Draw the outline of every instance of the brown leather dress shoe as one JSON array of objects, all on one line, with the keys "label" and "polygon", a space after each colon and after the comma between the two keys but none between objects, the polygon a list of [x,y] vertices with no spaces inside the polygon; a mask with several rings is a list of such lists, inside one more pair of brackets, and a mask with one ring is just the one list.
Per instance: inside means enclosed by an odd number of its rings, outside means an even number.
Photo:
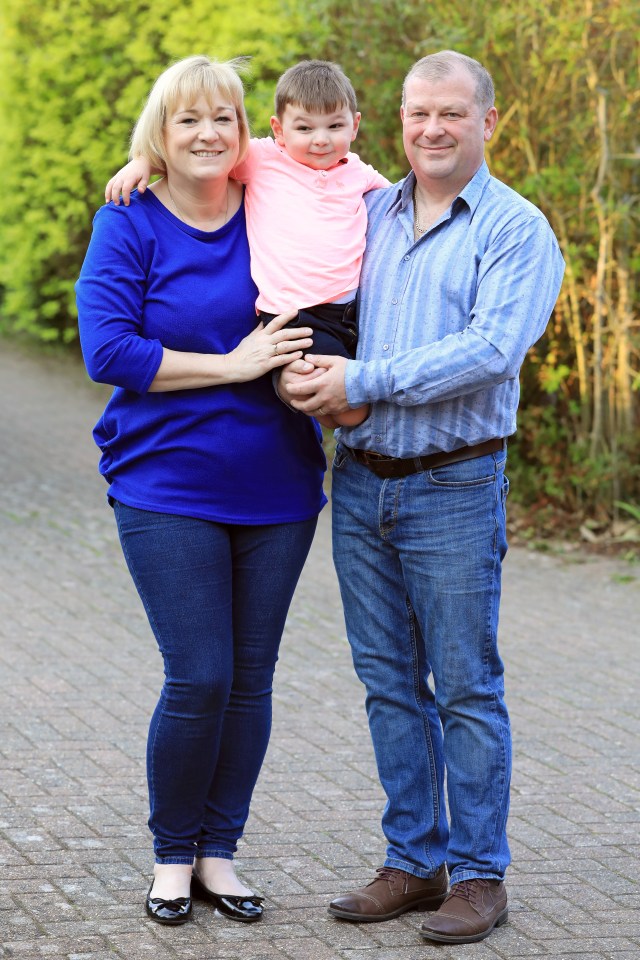
[{"label": "brown leather dress shoe", "polygon": [[483,940],[497,927],[506,922],[508,918],[506,887],[503,882],[478,878],[453,884],[450,893],[438,911],[421,926],[420,933],[427,940],[442,943],[461,944]]},{"label": "brown leather dress shoe", "polygon": [[382,867],[376,871],[376,878],[364,887],[332,900],[328,908],[328,913],[336,918],[358,922],[377,922],[389,920],[411,910],[436,910],[445,900],[448,887],[448,877],[446,868],[443,864],[434,877],[427,879],[419,878],[398,868]]}]

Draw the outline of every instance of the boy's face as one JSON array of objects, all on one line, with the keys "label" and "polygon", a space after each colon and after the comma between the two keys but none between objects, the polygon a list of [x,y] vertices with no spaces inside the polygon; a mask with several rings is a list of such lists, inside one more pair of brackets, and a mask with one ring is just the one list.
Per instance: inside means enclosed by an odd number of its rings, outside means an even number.
[{"label": "boy's face", "polygon": [[276,141],[295,161],[315,169],[329,169],[346,156],[352,143],[356,137],[360,120],[360,113],[352,114],[348,107],[342,107],[330,113],[309,113],[302,106],[287,104],[281,118],[271,117],[271,125]]}]

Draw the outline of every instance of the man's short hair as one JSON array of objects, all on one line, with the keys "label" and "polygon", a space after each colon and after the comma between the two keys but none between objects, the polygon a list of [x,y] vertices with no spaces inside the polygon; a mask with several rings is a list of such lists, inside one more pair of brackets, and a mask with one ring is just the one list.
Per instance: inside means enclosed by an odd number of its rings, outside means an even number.
[{"label": "man's short hair", "polygon": [[277,84],[275,95],[275,114],[281,120],[287,105],[298,105],[310,113],[330,113],[347,107],[354,116],[357,111],[357,101],[354,89],[350,81],[338,65],[328,61],[309,60],[302,61],[288,69],[280,78]]},{"label": "man's short hair", "polygon": [[451,74],[459,66],[465,67],[475,81],[475,100],[484,112],[493,106],[495,102],[495,91],[492,77],[481,63],[472,58],[453,50],[446,50],[425,56],[414,64],[409,71],[403,85],[402,100],[403,106],[406,101],[406,86],[408,81],[415,77],[433,82],[443,79]]},{"label": "man's short hair", "polygon": [[239,130],[239,163],[248,149],[250,134],[249,125],[245,110],[243,85],[238,72],[245,65],[241,59],[225,62],[217,62],[204,55],[196,55],[178,61],[163,72],[156,80],[135,126],[131,138],[130,157],[145,156],[151,161],[152,167],[164,170],[166,162],[164,139],[164,130],[167,119],[181,104],[189,106],[202,95],[213,105],[214,98],[220,97],[235,109]]}]

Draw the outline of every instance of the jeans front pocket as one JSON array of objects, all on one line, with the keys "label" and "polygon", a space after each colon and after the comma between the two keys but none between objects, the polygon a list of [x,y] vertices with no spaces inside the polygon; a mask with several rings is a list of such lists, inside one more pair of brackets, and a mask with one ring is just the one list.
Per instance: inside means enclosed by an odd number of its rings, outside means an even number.
[{"label": "jeans front pocket", "polygon": [[509,494],[510,484],[508,477],[505,475],[503,475],[503,482],[501,492],[501,498],[503,514],[506,519],[506,510],[508,494]]},{"label": "jeans front pocket", "polygon": [[346,448],[343,444],[338,443],[333,458],[333,470],[340,470],[349,457],[349,454]]},{"label": "jeans front pocket", "polygon": [[443,465],[424,472],[424,476],[428,483],[441,487],[448,487],[452,488],[474,486],[493,483],[498,473],[503,469],[505,462],[504,454],[500,453],[483,456]]}]

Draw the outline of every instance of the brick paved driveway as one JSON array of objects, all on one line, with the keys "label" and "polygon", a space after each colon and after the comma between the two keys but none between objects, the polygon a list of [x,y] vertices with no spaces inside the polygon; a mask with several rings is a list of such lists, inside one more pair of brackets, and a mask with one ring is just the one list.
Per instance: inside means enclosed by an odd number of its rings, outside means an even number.
[{"label": "brick paved driveway", "polygon": [[194,960],[435,960],[549,957],[558,960],[640,959],[640,739],[640,568],[601,559],[565,559],[513,549],[507,562],[501,634],[515,738],[515,769],[510,830],[514,862],[510,872],[511,920],[484,943],[453,948],[429,946],[416,935],[419,913],[383,924],[355,926],[329,919],[325,904],[332,895],[365,881],[384,856],[378,822],[382,802],[364,718],[362,689],[353,677],[330,556],[327,509],[290,616],[277,675],[274,733],[238,862],[243,876],[269,899],[263,923],[247,927],[224,920],[198,903],[195,922],[179,929],[161,928],[144,918],[141,901],[153,866],[145,820],[144,750],[146,726],[160,678],[160,662],[122,560],[89,432],[106,397],[74,363],[34,358],[0,342],[0,888],[0,957],[88,960],[190,958]]}]

